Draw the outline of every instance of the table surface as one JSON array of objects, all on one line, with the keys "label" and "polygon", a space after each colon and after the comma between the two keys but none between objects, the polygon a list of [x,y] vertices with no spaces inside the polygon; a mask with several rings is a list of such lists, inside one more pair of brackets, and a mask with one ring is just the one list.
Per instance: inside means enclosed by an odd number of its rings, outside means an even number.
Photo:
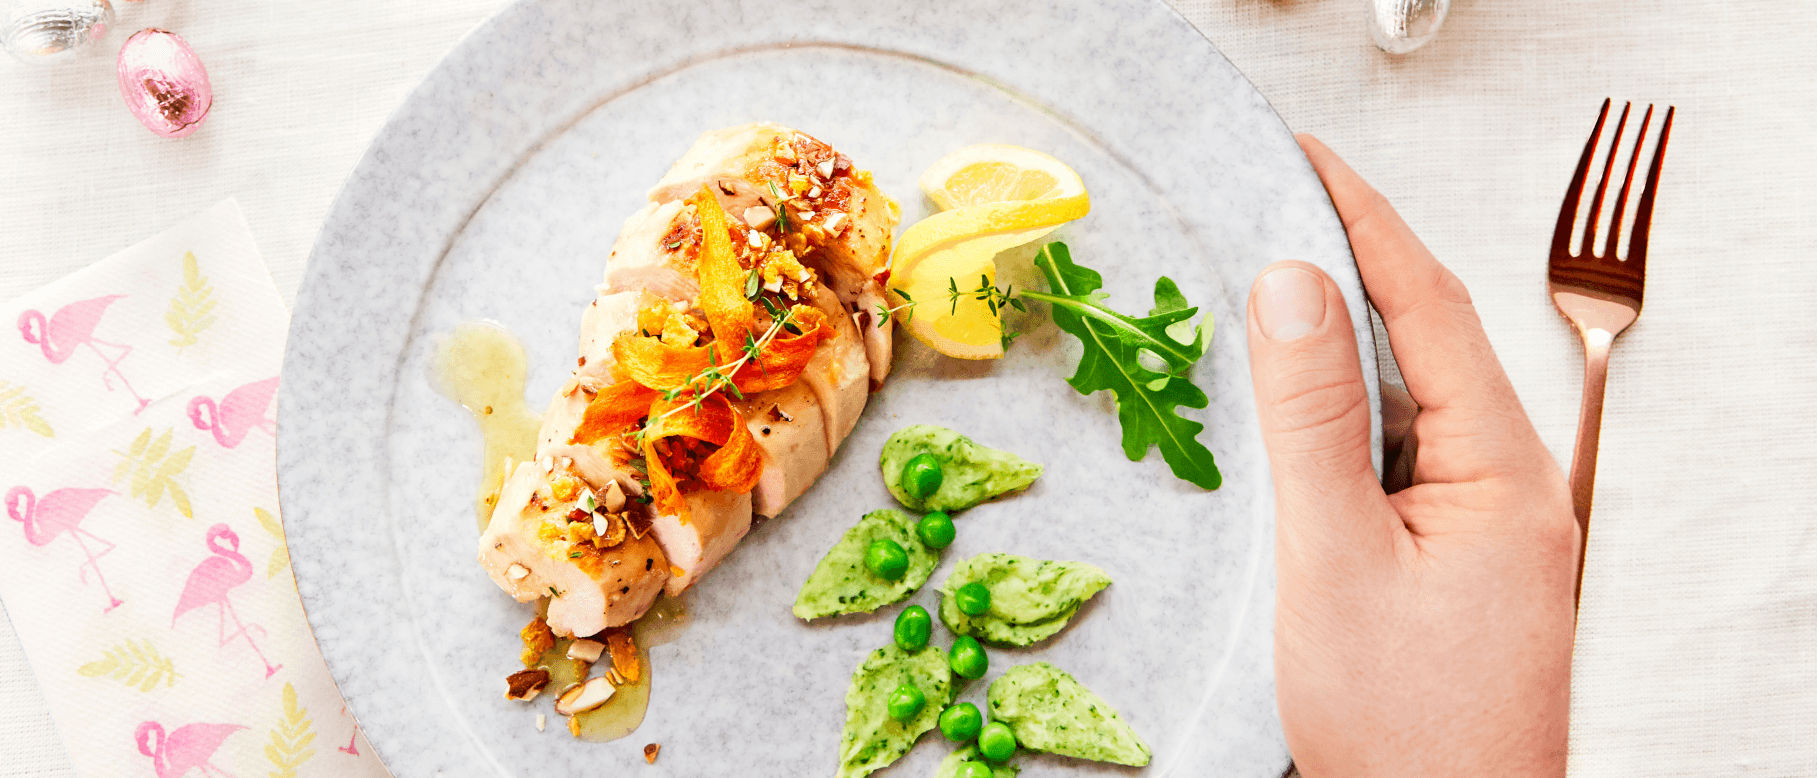
[{"label": "table surface", "polygon": [[[1655,216],[1647,313],[1615,344],[1574,677],[1571,755],[1572,775],[1817,774],[1817,399],[1817,327],[1806,312],[1817,278],[1817,240],[1806,192],[1817,192],[1817,153],[1808,142],[1817,119],[1817,52],[1805,33],[1817,27],[1817,4],[1686,0],[1457,2],[1438,40],[1414,54],[1395,58],[1372,48],[1363,24],[1364,0],[1172,0],[1259,88],[1293,129],[1318,134],[1379,188],[1471,290],[1490,336],[1533,422],[1561,464],[1569,464],[1581,381],[1581,347],[1544,296],[1544,258],[1560,196],[1603,97],[1679,106]],[[0,62],[0,300],[13,298],[136,242],[225,197],[238,197],[284,299],[293,299],[313,238],[341,182],[392,109],[450,45],[503,0],[445,0],[436,4],[195,0],[187,3],[119,3],[121,22],[100,55],[43,69]],[[211,118],[192,138],[172,142],[145,133],[120,105],[109,56],[127,30],[156,25],[185,34],[208,65],[218,99]],[[73,776],[11,630],[0,627],[0,776]]]}]

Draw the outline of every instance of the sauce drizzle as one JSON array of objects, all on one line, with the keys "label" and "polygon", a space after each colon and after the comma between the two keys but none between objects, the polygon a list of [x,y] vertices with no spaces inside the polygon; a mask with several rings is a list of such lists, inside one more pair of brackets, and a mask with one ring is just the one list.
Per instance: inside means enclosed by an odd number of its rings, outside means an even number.
[{"label": "sauce drizzle", "polygon": [[[437,392],[464,406],[472,415],[482,431],[484,469],[474,503],[480,531],[485,530],[506,473],[506,458],[520,462],[533,460],[542,420],[523,400],[529,361],[520,343],[503,327],[487,321],[466,321],[436,342],[431,381]],[[619,686],[605,705],[575,716],[580,739],[595,742],[613,741],[629,735],[641,725],[647,711],[653,675],[650,648],[676,640],[689,620],[684,600],[663,595],[632,627],[641,665],[638,682]],[[565,656],[573,638],[560,638],[534,665],[550,672],[550,683],[539,700],[554,700],[561,691],[585,679],[585,665]],[[601,675],[611,662],[609,654],[596,663]],[[548,599],[538,600],[537,615],[546,615]]]},{"label": "sauce drizzle", "polygon": [[436,343],[431,383],[439,393],[466,407],[478,424],[484,441],[483,468],[475,505],[479,529],[484,531],[506,473],[506,458],[521,462],[533,460],[541,420],[540,415],[530,410],[523,396],[527,377],[527,355],[516,339],[501,326],[485,321],[464,321]]}]

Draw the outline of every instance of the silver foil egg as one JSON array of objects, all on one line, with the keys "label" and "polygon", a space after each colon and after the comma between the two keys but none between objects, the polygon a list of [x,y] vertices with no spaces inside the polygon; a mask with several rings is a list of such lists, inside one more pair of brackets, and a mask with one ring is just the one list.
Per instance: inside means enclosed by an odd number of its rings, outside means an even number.
[{"label": "silver foil egg", "polygon": [[70,58],[106,36],[115,19],[114,11],[108,0],[0,0],[0,46],[16,59],[29,63],[51,62]]},{"label": "silver foil egg", "polygon": [[117,62],[119,88],[127,107],[140,122],[154,133],[163,137],[178,138],[191,134],[206,117],[212,105],[212,88],[205,68],[188,43],[178,34],[155,28],[138,31],[122,45]]},{"label": "silver foil egg", "polygon": [[1441,27],[1448,11],[1450,0],[1364,0],[1367,7],[1369,29],[1375,45],[1390,54],[1404,54],[1414,51],[1432,39]]}]

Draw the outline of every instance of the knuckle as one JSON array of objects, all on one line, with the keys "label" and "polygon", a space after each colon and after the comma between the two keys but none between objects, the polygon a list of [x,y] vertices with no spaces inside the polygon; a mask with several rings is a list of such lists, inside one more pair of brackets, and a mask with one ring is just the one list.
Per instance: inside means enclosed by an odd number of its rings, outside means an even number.
[{"label": "knuckle", "polygon": [[1277,442],[1283,453],[1314,454],[1354,445],[1353,435],[1359,422],[1366,428],[1368,411],[1367,398],[1362,386],[1348,370],[1329,368],[1283,377],[1287,388],[1267,402],[1268,429],[1271,441]]}]

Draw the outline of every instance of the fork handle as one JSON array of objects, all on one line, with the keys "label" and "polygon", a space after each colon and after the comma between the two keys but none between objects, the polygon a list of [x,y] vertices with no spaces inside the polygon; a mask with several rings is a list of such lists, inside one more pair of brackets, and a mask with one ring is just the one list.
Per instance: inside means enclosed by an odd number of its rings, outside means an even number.
[{"label": "fork handle", "polygon": [[1586,353],[1582,399],[1576,444],[1569,476],[1574,512],[1580,532],[1579,554],[1576,586],[1574,592],[1574,607],[1580,602],[1591,512],[1606,381],[1611,347],[1615,334],[1602,329],[1593,328],[1581,331]]}]

